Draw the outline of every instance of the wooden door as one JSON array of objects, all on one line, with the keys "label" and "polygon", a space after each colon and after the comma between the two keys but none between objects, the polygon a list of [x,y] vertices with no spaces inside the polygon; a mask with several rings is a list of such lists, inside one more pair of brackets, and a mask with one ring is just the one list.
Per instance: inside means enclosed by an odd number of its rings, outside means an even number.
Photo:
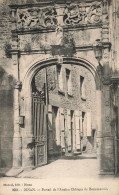
[{"label": "wooden door", "polygon": [[33,103],[33,130],[34,134],[35,150],[35,166],[41,166],[47,164],[47,129],[46,112],[46,107],[44,102],[38,94],[33,94],[33,99],[32,97]]}]

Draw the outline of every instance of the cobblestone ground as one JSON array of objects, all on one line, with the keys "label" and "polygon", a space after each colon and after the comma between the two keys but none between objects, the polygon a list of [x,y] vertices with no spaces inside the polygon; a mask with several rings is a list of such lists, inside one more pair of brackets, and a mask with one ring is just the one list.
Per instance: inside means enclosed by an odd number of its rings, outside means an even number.
[{"label": "cobblestone ground", "polygon": [[67,157],[53,161],[46,165],[41,167],[39,167],[33,170],[27,170],[21,173],[18,177],[25,178],[40,178],[44,179],[55,178],[66,178],[88,177],[98,177],[98,169],[96,155],[94,154],[83,154],[85,155],[81,155],[73,157]]}]

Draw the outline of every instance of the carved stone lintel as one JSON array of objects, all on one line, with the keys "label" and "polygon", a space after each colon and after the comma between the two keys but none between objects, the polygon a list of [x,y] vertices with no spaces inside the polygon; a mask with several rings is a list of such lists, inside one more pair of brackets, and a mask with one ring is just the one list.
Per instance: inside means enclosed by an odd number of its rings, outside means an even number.
[{"label": "carved stone lintel", "polygon": [[[102,22],[102,6],[101,2],[96,2],[94,3],[88,4],[85,6],[82,4],[72,4],[72,3],[68,5],[60,8],[61,11],[59,13],[59,8],[58,8],[54,6],[47,6],[46,8],[40,7],[32,7],[22,9],[18,8],[16,13],[15,14],[13,10],[13,16],[11,17],[15,17],[17,21],[17,28],[23,30],[21,29],[25,29],[42,28],[55,27],[60,24],[64,26],[71,26],[91,24],[93,25],[96,24],[101,24]],[[59,19],[60,17],[60,21]]]},{"label": "carved stone lintel", "polygon": [[65,9],[65,13],[63,17],[64,24],[69,25],[86,24],[86,23],[89,24],[95,23],[96,24],[101,22],[102,18],[101,19],[102,8],[100,3],[98,4],[94,4],[93,6],[93,4],[88,8],[88,12],[86,8],[87,7],[80,7],[77,5],[71,5],[69,6]]},{"label": "carved stone lintel", "polygon": [[40,9],[40,8],[18,9],[17,14],[17,18],[18,18],[17,22],[18,28],[32,28],[36,27],[35,28],[39,26],[42,27],[47,27],[56,26],[57,24],[57,20],[56,16],[57,16],[56,10],[53,6],[52,8],[46,7],[48,8]]}]

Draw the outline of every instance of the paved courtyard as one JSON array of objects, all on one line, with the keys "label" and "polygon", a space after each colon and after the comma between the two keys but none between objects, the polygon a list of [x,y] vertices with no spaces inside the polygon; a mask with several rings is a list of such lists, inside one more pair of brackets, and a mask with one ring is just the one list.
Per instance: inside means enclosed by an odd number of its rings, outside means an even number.
[{"label": "paved courtyard", "polygon": [[[71,156],[65,157],[52,161],[46,165],[32,170],[26,170],[21,173],[16,177],[5,177],[1,178],[0,186],[2,191],[1,190],[1,195],[6,195],[6,194],[10,195],[23,194],[36,194],[40,195],[59,194],[64,195],[68,194],[70,195],[74,194],[87,195],[93,194],[94,195],[100,194],[98,195],[112,195],[110,194],[118,195],[118,178],[114,178],[114,176],[101,176],[101,178],[98,174],[98,162],[95,154],[82,154],[84,155],[79,155],[72,157]],[[14,191],[14,190],[18,190],[19,191]]]},{"label": "paved courtyard", "polygon": [[94,154],[86,154],[84,155],[80,155],[73,157],[67,157],[55,160],[44,166],[36,168],[37,169],[31,170],[27,170],[18,175],[18,177],[27,178],[40,178],[44,179],[55,178],[64,178],[87,177],[97,177],[98,175],[98,169],[96,155]]}]

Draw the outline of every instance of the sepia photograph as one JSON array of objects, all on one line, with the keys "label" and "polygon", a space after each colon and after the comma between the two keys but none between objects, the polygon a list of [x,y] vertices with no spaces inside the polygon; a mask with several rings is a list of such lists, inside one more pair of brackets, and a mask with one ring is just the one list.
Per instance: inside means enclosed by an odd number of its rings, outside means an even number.
[{"label": "sepia photograph", "polygon": [[0,0],[0,195],[50,195],[54,194],[59,195],[119,195],[119,0]]}]

